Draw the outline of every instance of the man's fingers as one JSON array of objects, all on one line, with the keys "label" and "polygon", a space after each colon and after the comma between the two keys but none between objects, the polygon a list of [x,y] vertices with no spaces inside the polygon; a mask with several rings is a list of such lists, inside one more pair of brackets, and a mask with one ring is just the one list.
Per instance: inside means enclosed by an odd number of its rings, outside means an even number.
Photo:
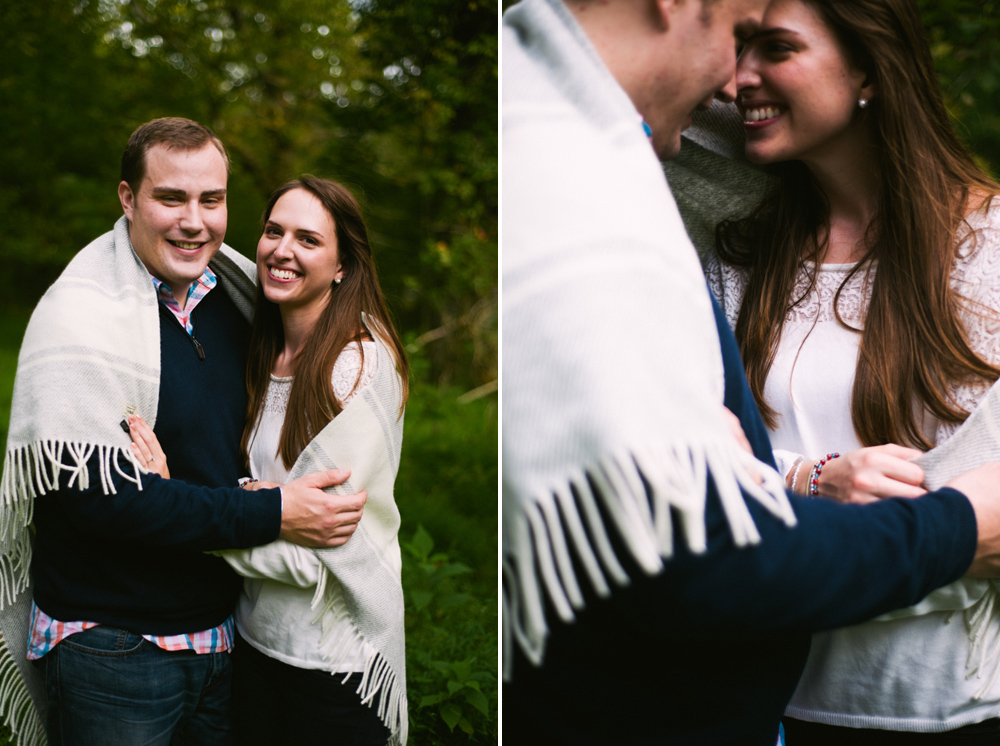
[{"label": "man's fingers", "polygon": [[351,473],[350,469],[346,468],[337,470],[329,470],[321,472],[315,472],[304,476],[300,478],[301,482],[307,486],[319,488],[321,489],[327,487],[341,484],[349,478]]}]

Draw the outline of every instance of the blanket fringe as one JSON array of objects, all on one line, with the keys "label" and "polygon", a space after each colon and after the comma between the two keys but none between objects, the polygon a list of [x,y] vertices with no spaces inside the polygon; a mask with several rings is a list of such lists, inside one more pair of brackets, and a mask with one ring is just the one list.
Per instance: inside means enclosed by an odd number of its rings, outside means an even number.
[{"label": "blanket fringe", "polygon": [[680,517],[682,533],[691,552],[702,553],[707,549],[705,514],[707,477],[711,473],[736,546],[756,544],[761,540],[743,494],[747,494],[791,527],[796,521],[780,475],[739,448],[725,446],[716,448],[678,444],[638,447],[609,454],[585,470],[568,474],[567,481],[522,501],[523,512],[504,525],[503,580],[502,596],[504,648],[503,677],[509,681],[513,650],[507,641],[513,639],[533,664],[540,666],[549,630],[544,611],[546,597],[562,622],[570,623],[585,604],[573,560],[574,554],[584,575],[599,598],[609,596],[612,585],[626,587],[630,581],[612,547],[606,523],[614,526],[636,563],[648,575],[658,574],[674,550],[673,512]]},{"label": "blanket fringe", "polygon": [[46,746],[47,740],[43,724],[21,677],[18,667],[4,639],[0,636],[0,717],[16,738],[16,743],[20,746]]},{"label": "blanket fringe", "polygon": [[[371,707],[378,697],[377,715],[391,732],[389,746],[400,746],[406,743],[408,732],[408,710],[405,687],[397,674],[373,646],[368,646],[370,651],[367,656],[361,682],[357,690],[362,704]],[[352,622],[342,593],[335,593],[333,586],[337,582],[330,570],[323,570],[310,606],[317,611],[311,623],[320,625],[321,635],[319,644],[325,661],[330,662],[332,671],[345,667],[338,666],[350,652],[358,649],[358,643],[365,639]],[[338,628],[339,634],[333,635]]]},{"label": "blanket fringe", "polygon": [[[7,450],[0,489],[0,609],[5,608],[27,587],[31,558],[31,540],[28,528],[33,518],[34,498],[44,495],[57,488],[62,472],[69,472],[68,487],[82,490],[90,487],[87,463],[96,449],[100,456],[100,471],[103,489],[106,494],[115,492],[111,476],[113,467],[124,478],[135,483],[141,489],[140,473],[144,470],[128,448],[55,441],[38,441]],[[122,456],[135,467],[132,474],[123,473],[117,459]]]}]

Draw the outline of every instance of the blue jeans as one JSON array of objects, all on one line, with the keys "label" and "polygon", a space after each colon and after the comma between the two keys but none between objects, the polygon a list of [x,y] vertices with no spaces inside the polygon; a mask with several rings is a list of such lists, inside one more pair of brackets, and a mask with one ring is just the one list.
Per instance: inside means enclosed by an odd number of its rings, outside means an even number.
[{"label": "blue jeans", "polygon": [[138,634],[111,626],[101,625],[67,637],[38,662],[43,666],[49,700],[48,735],[51,746],[228,746],[231,742],[230,712],[231,666],[228,653],[199,654],[189,651],[168,652],[145,640]]}]

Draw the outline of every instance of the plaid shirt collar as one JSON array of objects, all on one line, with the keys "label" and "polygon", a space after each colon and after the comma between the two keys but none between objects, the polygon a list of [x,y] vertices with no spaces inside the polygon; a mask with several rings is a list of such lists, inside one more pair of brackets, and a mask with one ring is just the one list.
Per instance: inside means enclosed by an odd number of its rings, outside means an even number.
[{"label": "plaid shirt collar", "polygon": [[151,275],[152,280],[159,299],[191,336],[194,334],[191,314],[200,301],[218,284],[217,275],[207,266],[201,277],[191,284],[187,296],[185,305],[183,309],[173,296],[173,292],[169,285]]}]

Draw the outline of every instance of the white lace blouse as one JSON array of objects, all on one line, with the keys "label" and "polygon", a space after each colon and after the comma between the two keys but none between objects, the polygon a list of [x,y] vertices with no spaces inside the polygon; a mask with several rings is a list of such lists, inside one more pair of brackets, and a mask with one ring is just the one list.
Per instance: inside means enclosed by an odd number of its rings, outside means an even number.
[{"label": "white lace blouse", "polygon": [[[241,636],[257,649],[273,658],[300,668],[329,670],[329,664],[321,651],[320,638],[337,639],[340,630],[312,623],[317,613],[310,608],[322,567],[312,550],[281,540],[265,546],[237,552],[224,552],[225,559],[246,579],[238,602],[235,620]],[[249,456],[252,477],[278,483],[286,482],[289,474],[277,452],[279,438],[286,411],[293,377],[271,377],[263,411],[252,439]],[[377,365],[377,352],[374,342],[362,342],[364,353],[364,366],[357,345],[347,347],[338,358],[333,369],[332,383],[335,394],[344,407],[374,379]],[[346,664],[338,668],[343,673],[363,671],[367,653],[364,642],[355,641],[353,653],[345,656]],[[340,592],[335,577],[327,580],[327,591]]]},{"label": "white lace blouse", "polygon": [[[938,733],[994,717],[1000,709],[1000,679],[978,701],[973,697],[984,683],[983,674],[968,676],[969,631],[961,614],[934,612],[925,615],[875,621],[814,636],[807,666],[786,714],[803,720],[850,727]],[[842,453],[861,447],[852,425],[850,406],[860,335],[839,325],[834,312],[834,295],[855,265],[820,265],[816,284],[809,296],[788,314],[763,394],[780,418],[771,436],[780,471],[786,474],[799,454],[813,460],[835,450]],[[968,219],[977,240],[961,245],[951,279],[952,286],[966,299],[962,316],[971,348],[989,362],[1000,366],[1000,200],[995,200],[986,218],[979,211]],[[745,271],[722,265],[713,257],[706,268],[712,290],[723,306],[730,325],[735,327],[746,284]],[[863,327],[876,265],[858,271],[839,295],[840,316],[854,328]],[[956,403],[971,411],[991,385],[983,381],[953,383],[950,388]],[[924,413],[920,425],[931,442],[941,443],[958,428]],[[803,266],[797,281],[797,294],[807,286],[807,266]],[[1000,621],[993,619],[989,637],[1000,633]]]}]

